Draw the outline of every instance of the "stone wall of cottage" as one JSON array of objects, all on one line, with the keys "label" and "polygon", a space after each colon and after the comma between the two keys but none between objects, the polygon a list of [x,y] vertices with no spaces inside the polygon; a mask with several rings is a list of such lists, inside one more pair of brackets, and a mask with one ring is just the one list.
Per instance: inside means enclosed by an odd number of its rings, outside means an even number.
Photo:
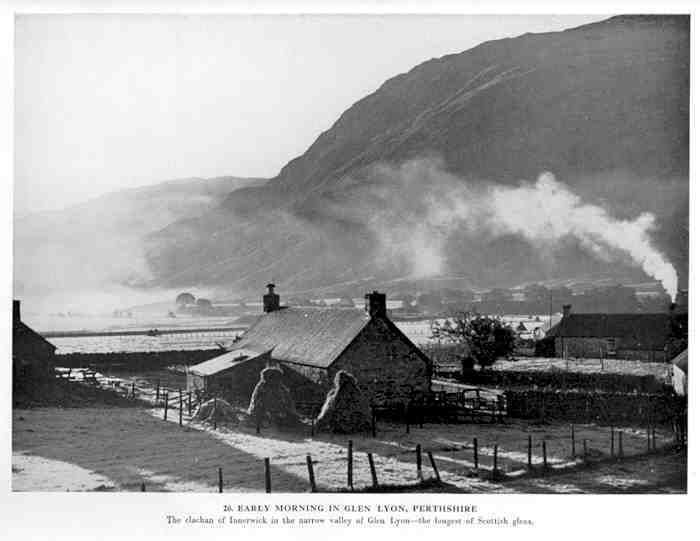
[{"label": "stone wall of cottage", "polygon": [[346,350],[330,368],[328,376],[332,379],[338,370],[345,370],[355,377],[360,387],[375,405],[405,403],[430,391],[430,367],[421,355],[403,339],[399,336],[393,328],[381,318],[373,318],[365,327]]},{"label": "stone wall of cottage", "polygon": [[651,362],[666,362],[666,355],[663,350],[655,350],[633,349],[616,347],[614,354],[608,352],[608,342],[606,338],[584,337],[557,337],[555,340],[555,351],[557,357],[576,358],[592,358],[596,359],[600,357],[633,360],[637,360]]}]

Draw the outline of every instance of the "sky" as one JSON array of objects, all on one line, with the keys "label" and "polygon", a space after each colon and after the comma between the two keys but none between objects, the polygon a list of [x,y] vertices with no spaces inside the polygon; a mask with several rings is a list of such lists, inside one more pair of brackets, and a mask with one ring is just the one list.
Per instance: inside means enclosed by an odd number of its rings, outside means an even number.
[{"label": "sky", "polygon": [[352,104],[378,88],[385,80],[429,59],[470,49],[482,42],[532,32],[557,31],[605,18],[600,15],[577,16],[371,15],[20,15],[15,23],[15,174],[14,209],[16,218],[32,212],[59,209],[111,191],[181,178],[222,176],[273,177],[292,158],[302,154]]}]

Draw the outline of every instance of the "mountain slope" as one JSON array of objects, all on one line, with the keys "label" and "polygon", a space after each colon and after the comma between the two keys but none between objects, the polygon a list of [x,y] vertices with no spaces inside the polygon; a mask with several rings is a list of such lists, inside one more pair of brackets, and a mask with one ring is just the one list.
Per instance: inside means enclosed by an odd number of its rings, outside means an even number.
[{"label": "mountain slope", "polygon": [[[148,262],[157,283],[172,285],[211,283],[238,289],[252,288],[269,278],[295,288],[373,277],[386,279],[416,272],[405,253],[391,249],[395,234],[386,242],[383,229],[367,225],[380,213],[392,213],[392,224],[403,211],[405,183],[386,173],[388,166],[403,174],[405,164],[419,161],[417,176],[410,185],[416,200],[441,189],[442,176],[457,177],[468,187],[516,186],[521,179],[534,180],[542,171],[550,171],[586,201],[598,204],[617,219],[632,219],[641,212],[655,212],[660,228],[652,234],[657,247],[671,259],[685,281],[687,261],[687,186],[688,170],[689,18],[684,16],[622,16],[562,32],[528,35],[485,43],[466,52],[428,61],[384,83],[377,91],[354,104],[303,155],[291,161],[266,185],[233,191],[216,212],[170,225],[149,237]],[[495,238],[451,232],[442,271],[469,276],[476,284],[491,285],[583,274],[638,278],[644,275],[636,264],[620,257],[591,258],[589,249],[570,237],[543,253],[542,247],[510,233]],[[430,239],[423,239],[414,250],[429,252]],[[423,217],[419,212],[404,219],[415,222]],[[420,161],[429,159],[437,166],[425,167]]]},{"label": "mountain slope", "polygon": [[151,186],[123,190],[107,194],[62,210],[33,214],[16,220],[14,226],[14,279],[16,293],[42,293],[58,290],[66,291],[109,284],[138,284],[150,278],[150,272],[144,259],[143,246],[144,237],[178,220],[199,215],[218,206],[231,191],[241,186],[259,184],[263,180],[230,177],[207,179],[194,178],[164,182]]}]

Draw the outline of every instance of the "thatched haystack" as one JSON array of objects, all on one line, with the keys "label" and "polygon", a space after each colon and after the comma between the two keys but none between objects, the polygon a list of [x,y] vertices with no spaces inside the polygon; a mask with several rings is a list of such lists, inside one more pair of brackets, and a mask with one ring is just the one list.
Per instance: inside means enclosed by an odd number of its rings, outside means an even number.
[{"label": "thatched haystack", "polygon": [[282,426],[296,426],[300,421],[290,391],[283,383],[283,372],[278,367],[267,367],[260,372],[260,379],[253,390],[247,413],[252,423],[269,423]]},{"label": "thatched haystack", "polygon": [[220,398],[208,400],[200,405],[193,418],[194,420],[212,424],[216,423],[217,425],[238,424],[237,410],[226,401]]},{"label": "thatched haystack", "polygon": [[338,433],[353,433],[365,431],[371,429],[371,409],[368,401],[357,385],[355,378],[350,373],[340,370],[334,378],[334,384],[328,394],[325,402],[319,415],[316,420],[317,430]]}]

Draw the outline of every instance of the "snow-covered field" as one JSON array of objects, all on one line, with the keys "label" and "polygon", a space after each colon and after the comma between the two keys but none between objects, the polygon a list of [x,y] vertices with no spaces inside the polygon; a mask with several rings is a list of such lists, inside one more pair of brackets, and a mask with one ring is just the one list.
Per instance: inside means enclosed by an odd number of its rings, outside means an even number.
[{"label": "snow-covered field", "polygon": [[[354,447],[354,487],[359,490],[372,484],[366,452],[373,452],[380,484],[401,485],[416,483],[415,445],[420,443],[424,452],[432,451],[447,490],[483,492],[529,492],[527,477],[527,434],[533,437],[533,463],[537,468],[542,464],[541,441],[547,441],[548,464],[555,470],[574,466],[581,458],[571,459],[570,426],[566,424],[532,425],[513,420],[504,425],[486,423],[461,425],[430,424],[421,429],[415,425],[407,435],[404,426],[380,423],[376,440],[366,435],[341,436],[301,434],[265,429],[258,436],[253,429],[241,427],[214,429],[200,425],[178,426],[177,415],[171,415],[168,421],[162,421],[162,409],[128,408],[41,409],[17,410],[13,413],[13,489],[42,491],[89,490],[138,491],[143,481],[148,491],[212,492],[217,490],[218,468],[223,468],[224,492],[259,492],[264,490],[263,458],[270,457],[273,492],[302,492],[308,490],[306,454],[314,460],[316,481],[320,490],[338,490],[346,487],[348,439],[352,439]],[[592,425],[576,426],[577,455],[581,454],[583,438],[587,441],[589,455],[593,458],[610,454],[610,428]],[[498,467],[514,481],[500,484],[473,477],[473,437],[478,438],[479,466],[484,478],[492,466],[494,445],[498,444]],[[646,431],[622,427],[624,454],[629,456],[646,452]],[[670,443],[672,435],[667,431],[658,430],[657,446]],[[433,475],[428,458],[423,454],[423,472],[426,479]]]}]

